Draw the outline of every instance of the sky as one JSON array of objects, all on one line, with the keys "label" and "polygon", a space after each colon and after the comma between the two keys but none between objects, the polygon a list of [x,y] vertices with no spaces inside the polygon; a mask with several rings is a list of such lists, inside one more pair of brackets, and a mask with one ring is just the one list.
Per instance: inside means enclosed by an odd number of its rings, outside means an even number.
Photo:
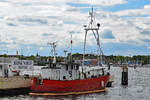
[{"label": "sky", "polygon": [[[95,18],[96,23],[100,23],[101,25],[99,32],[100,36],[100,42],[102,50],[105,55],[122,55],[126,56],[139,55],[150,55],[150,0],[0,0],[0,54],[4,54],[15,55],[17,50],[19,54],[27,55],[26,56],[39,54],[43,56],[51,56],[52,54],[50,49],[51,47],[47,44],[53,42],[57,42],[56,50],[58,55],[64,56],[64,50],[70,51],[70,40],[72,35],[73,44],[72,45],[73,53],[83,53],[83,44],[85,32],[83,26],[89,22],[89,12],[93,5]],[[96,43],[93,34],[89,32],[87,39],[86,53],[91,53],[95,54],[97,50]]]}]

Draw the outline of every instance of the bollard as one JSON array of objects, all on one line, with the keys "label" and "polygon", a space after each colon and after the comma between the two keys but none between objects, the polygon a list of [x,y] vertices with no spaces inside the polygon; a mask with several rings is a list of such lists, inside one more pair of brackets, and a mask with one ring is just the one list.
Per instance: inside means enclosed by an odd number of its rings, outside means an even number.
[{"label": "bollard", "polygon": [[122,73],[121,84],[124,85],[128,85],[128,69],[126,65],[123,65],[122,68]]}]

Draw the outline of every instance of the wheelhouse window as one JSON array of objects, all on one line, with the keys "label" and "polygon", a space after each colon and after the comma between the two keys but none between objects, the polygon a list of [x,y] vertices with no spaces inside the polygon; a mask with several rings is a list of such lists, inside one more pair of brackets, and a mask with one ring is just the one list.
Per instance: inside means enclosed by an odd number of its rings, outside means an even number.
[{"label": "wheelhouse window", "polygon": [[71,65],[71,69],[73,69],[73,67],[75,66]]},{"label": "wheelhouse window", "polygon": [[77,66],[76,64],[74,67],[75,70],[78,70],[79,68],[78,64]]}]

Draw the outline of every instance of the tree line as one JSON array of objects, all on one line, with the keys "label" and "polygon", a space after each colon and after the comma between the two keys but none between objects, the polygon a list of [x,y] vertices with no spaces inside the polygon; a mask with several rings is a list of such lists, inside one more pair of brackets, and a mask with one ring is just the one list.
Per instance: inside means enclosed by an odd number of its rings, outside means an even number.
[{"label": "tree line", "polygon": [[[120,63],[120,64],[125,63],[131,63],[135,64],[136,63],[144,65],[146,64],[150,64],[150,55],[139,55],[129,56],[113,55],[108,55],[110,56],[103,55],[103,57],[102,57],[104,62],[107,63],[111,63],[115,64]],[[53,61],[53,57],[51,56],[42,56],[38,55],[34,56],[34,55],[27,56],[21,55],[17,55],[13,56],[4,54],[5,55],[0,55],[0,57],[17,57],[18,59],[27,60],[33,60],[33,61],[38,63],[38,65],[44,65],[49,63]],[[75,53],[71,55],[73,57],[70,57],[74,60],[82,60],[83,58],[83,54],[77,53]],[[91,54],[85,54],[85,59],[97,59],[98,57],[97,55]],[[57,56],[57,62],[64,62],[65,60],[65,59],[69,58],[70,54],[69,56],[69,53],[67,57],[61,56]]]}]

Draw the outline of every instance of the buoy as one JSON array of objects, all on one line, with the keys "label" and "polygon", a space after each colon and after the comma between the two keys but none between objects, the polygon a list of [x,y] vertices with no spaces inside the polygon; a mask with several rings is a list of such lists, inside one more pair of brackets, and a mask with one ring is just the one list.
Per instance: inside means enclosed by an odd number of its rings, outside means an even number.
[{"label": "buoy", "polygon": [[122,68],[122,73],[121,84],[124,85],[128,85],[128,69],[126,65],[123,65]]}]

